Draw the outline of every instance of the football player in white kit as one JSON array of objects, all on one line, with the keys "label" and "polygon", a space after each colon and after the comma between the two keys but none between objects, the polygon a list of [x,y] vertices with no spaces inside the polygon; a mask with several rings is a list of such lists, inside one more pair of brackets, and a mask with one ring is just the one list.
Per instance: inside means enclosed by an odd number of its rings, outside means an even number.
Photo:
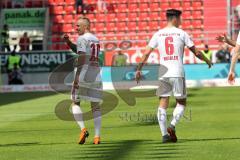
[{"label": "football player in white kit", "polygon": [[[178,28],[181,23],[181,19],[180,16],[182,12],[178,10],[173,9],[169,9],[166,13],[167,20],[168,22],[165,28],[161,29],[153,35],[147,47],[141,63],[139,63],[138,68],[136,72],[136,79],[139,84],[141,77],[141,70],[143,66],[146,62],[153,49],[157,47],[159,51],[160,55],[160,64],[165,66],[169,70],[161,77],[159,77],[159,86],[155,94],[160,98],[159,108],[158,106],[157,115],[158,119],[160,128],[163,138],[163,143],[170,142],[176,142],[177,138],[175,132],[175,127],[178,122],[183,115],[186,104],[187,92],[186,94],[185,75],[183,65],[184,46],[187,46],[195,55],[195,56],[204,61],[208,64],[209,68],[213,65],[202,53],[202,52],[196,49],[193,42],[188,34],[183,30]],[[171,122],[169,127],[167,128],[167,110],[169,103],[169,97],[173,94],[176,100],[176,106],[173,112],[173,118]]]},{"label": "football player in white kit", "polygon": [[228,77],[228,81],[230,84],[234,84],[235,82],[235,66],[238,60],[238,58],[240,54],[240,31],[239,31],[237,39],[237,41],[232,40],[227,37],[226,34],[221,35],[217,36],[216,40],[217,39],[220,42],[224,42],[236,48],[234,48],[234,53],[232,57],[230,70],[229,71]]},{"label": "football player in white kit", "polygon": [[98,57],[100,50],[100,43],[97,37],[90,32],[90,20],[87,18],[80,18],[77,22],[76,26],[79,36],[77,40],[76,44],[71,42],[68,35],[64,35],[65,41],[71,49],[79,55],[77,62],[77,66],[75,69],[75,74],[72,89],[71,96],[72,102],[72,112],[76,121],[81,129],[81,131],[78,143],[80,144],[84,144],[86,139],[89,135],[89,133],[86,128],[84,124],[83,115],[80,105],[80,100],[85,100],[90,101],[94,120],[95,136],[93,142],[95,144],[100,144],[100,139],[101,117],[100,103],[102,100],[102,82],[100,74],[100,67],[98,61]]}]

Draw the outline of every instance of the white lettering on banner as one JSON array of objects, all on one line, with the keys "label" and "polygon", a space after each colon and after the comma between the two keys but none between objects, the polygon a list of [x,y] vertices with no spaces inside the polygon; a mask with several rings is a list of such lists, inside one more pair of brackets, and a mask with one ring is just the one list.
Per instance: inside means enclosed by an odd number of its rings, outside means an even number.
[{"label": "white lettering on banner", "polygon": [[35,54],[34,55],[33,53],[32,58],[31,64],[35,65],[39,64],[40,60],[39,55]]},{"label": "white lettering on banner", "polygon": [[45,64],[49,65],[49,61],[47,59],[49,55],[47,54],[41,54],[40,63],[41,64]]},{"label": "white lettering on banner", "polygon": [[27,55],[25,55],[25,54],[21,56],[22,62],[22,64],[31,64],[31,59],[29,54]]},{"label": "white lettering on banner", "polygon": [[65,54],[25,54],[27,55],[22,55],[22,64],[35,65],[41,65],[43,64],[48,65],[52,63],[57,64],[62,64],[66,62],[66,58],[67,59]]}]

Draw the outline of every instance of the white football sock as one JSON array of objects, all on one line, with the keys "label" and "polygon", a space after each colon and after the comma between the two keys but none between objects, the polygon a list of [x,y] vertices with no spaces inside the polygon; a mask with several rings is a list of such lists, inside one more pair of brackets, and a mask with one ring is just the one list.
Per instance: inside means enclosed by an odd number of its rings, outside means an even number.
[{"label": "white football sock", "polygon": [[176,125],[179,121],[182,116],[183,116],[184,112],[185,106],[177,103],[177,104],[173,112],[173,118],[171,122],[171,125],[176,126]]},{"label": "white football sock", "polygon": [[167,135],[167,116],[166,109],[162,108],[163,107],[158,107],[157,115],[160,128],[162,135],[163,136]]},{"label": "white football sock", "polygon": [[100,137],[101,122],[101,111],[99,107],[95,108],[96,107],[92,108],[92,109],[94,120],[95,135],[95,137]]},{"label": "white football sock", "polygon": [[72,106],[72,112],[74,116],[74,118],[78,124],[82,131],[83,127],[84,129],[85,127],[83,120],[83,116],[82,111],[80,107],[81,106],[79,106],[75,104],[75,105]]}]

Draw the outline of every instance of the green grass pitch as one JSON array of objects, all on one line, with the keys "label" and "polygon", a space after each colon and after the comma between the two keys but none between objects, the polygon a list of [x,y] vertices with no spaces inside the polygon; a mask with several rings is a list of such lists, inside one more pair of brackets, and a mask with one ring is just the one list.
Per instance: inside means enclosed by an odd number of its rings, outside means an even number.
[{"label": "green grass pitch", "polygon": [[[142,118],[147,115],[155,115],[159,100],[155,97],[145,98],[137,98],[137,106],[131,107],[120,99],[118,107],[111,112],[103,116],[102,129],[102,145],[92,145],[93,135],[93,120],[85,122],[90,134],[85,145],[80,145],[76,144],[79,133],[79,129],[76,123],[72,121],[62,121],[57,118],[54,111],[56,104],[60,101],[69,97],[69,95],[59,94],[48,92],[20,93],[10,93],[0,94],[0,160],[83,160],[120,160],[124,159],[128,160],[165,159],[188,160],[235,160],[240,159],[240,96],[240,88],[215,88],[189,89],[188,108],[185,113],[186,118],[183,118],[177,127],[177,133],[179,140],[176,144],[161,144],[161,136],[159,127],[157,123],[151,120],[147,121],[143,119],[131,118],[129,116],[140,114]],[[170,116],[175,102],[172,98],[168,113]],[[90,108],[86,102],[83,106],[84,111],[88,111]]]}]

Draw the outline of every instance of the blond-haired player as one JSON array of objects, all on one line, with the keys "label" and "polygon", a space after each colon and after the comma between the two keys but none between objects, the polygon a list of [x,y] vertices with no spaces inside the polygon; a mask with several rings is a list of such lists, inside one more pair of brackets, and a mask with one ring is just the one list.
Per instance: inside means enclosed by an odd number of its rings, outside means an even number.
[{"label": "blond-haired player", "polygon": [[90,101],[91,106],[94,120],[95,134],[93,144],[99,144],[100,142],[101,115],[100,104],[102,100],[102,82],[100,74],[100,68],[98,62],[98,57],[100,50],[100,43],[97,37],[90,32],[90,20],[87,18],[80,18],[77,22],[76,26],[79,37],[78,38],[76,44],[71,42],[68,35],[64,35],[64,38],[69,47],[76,53],[79,55],[77,62],[77,66],[75,70],[75,77],[73,83],[71,95],[72,103],[72,110],[74,117],[78,124],[81,129],[79,140],[78,144],[84,144],[86,139],[90,135],[86,128],[84,123],[82,110],[80,106],[80,101],[85,100]]}]

